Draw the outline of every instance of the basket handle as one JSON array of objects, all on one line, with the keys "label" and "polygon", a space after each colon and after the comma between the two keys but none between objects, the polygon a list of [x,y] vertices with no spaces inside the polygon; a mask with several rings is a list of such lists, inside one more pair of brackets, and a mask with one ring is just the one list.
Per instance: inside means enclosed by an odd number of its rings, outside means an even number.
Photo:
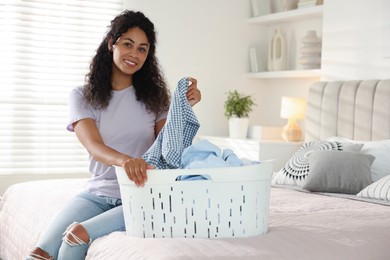
[{"label": "basket handle", "polygon": [[[191,175],[207,177],[203,179],[199,178],[198,180],[209,182],[231,182],[237,181],[237,177],[239,174],[239,181],[250,181],[259,179],[259,175],[264,177],[260,177],[266,179],[271,178],[273,165],[271,159],[258,164],[236,167],[191,169],[180,169],[158,170],[153,169],[147,170],[148,178],[147,184],[176,183],[178,176],[193,176]],[[119,183],[134,185],[134,183],[129,180],[123,168],[119,166],[115,166],[116,171]],[[245,174],[240,174],[241,172],[245,172]],[[182,179],[177,181],[183,181]]]},{"label": "basket handle", "polygon": [[190,175],[180,175],[176,177],[175,181],[212,181],[212,177],[211,179],[210,175],[204,174],[206,175],[198,174],[192,174]]}]

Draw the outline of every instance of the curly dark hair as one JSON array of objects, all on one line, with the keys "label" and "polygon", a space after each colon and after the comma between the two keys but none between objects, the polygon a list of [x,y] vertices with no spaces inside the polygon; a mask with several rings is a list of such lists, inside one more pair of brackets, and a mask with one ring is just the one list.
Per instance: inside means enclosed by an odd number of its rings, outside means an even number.
[{"label": "curly dark hair", "polygon": [[148,55],[142,68],[134,74],[132,80],[136,95],[137,100],[143,102],[148,110],[157,113],[168,110],[170,101],[170,93],[167,87],[163,76],[161,72],[155,55],[156,45],[156,34],[154,30],[154,24],[141,12],[126,10],[112,20],[107,32],[89,66],[90,70],[86,77],[86,84],[84,87],[84,95],[87,102],[97,109],[103,109],[107,107],[111,98],[111,92],[112,88],[111,84],[113,60],[112,53],[108,48],[108,44],[111,38],[113,45],[120,38],[122,34],[126,32],[131,28],[137,27],[144,31],[149,41],[150,46]]}]

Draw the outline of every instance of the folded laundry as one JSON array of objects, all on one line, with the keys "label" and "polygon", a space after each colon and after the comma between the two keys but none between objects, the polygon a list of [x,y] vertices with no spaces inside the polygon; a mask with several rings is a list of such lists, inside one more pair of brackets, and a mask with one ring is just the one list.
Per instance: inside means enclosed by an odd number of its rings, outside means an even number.
[{"label": "folded laundry", "polygon": [[193,168],[209,168],[218,167],[241,166],[242,162],[236,155],[232,150],[228,149],[222,150],[217,146],[206,140],[201,140],[184,149],[181,160],[180,168],[192,169]]},{"label": "folded laundry", "polygon": [[[220,167],[234,167],[258,163],[258,162],[245,159],[239,159],[235,153],[230,149],[221,149],[217,146],[206,140],[201,140],[184,149],[181,160],[180,168],[187,169],[215,168]],[[203,175],[182,175],[176,179],[182,181],[197,180],[206,180],[210,177]]]}]

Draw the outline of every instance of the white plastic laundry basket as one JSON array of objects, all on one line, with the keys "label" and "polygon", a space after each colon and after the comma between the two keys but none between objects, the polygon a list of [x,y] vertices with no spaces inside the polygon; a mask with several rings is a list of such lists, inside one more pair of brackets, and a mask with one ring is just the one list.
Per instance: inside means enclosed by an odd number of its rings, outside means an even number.
[{"label": "white plastic laundry basket", "polygon": [[[125,222],[127,235],[148,238],[158,238],[185,237],[200,238],[245,237],[254,236],[266,233],[268,229],[269,201],[272,170],[272,161],[267,161],[259,164],[237,167],[200,169],[148,170],[148,180],[143,187],[137,187],[128,178],[122,167],[116,167],[121,192]],[[175,181],[177,177],[184,175],[207,175],[211,180]]]}]

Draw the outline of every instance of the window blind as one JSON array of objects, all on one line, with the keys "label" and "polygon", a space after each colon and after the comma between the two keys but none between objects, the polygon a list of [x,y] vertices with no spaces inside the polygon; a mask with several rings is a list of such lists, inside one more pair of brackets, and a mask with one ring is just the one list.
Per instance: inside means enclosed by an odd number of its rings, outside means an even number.
[{"label": "window blind", "polygon": [[72,88],[83,85],[90,61],[102,39],[111,20],[123,10],[123,0],[14,0],[0,2],[0,80],[0,174],[49,174],[84,173],[88,172],[88,156],[85,148],[80,145],[74,133],[70,133],[65,129],[68,122],[68,96]]}]

